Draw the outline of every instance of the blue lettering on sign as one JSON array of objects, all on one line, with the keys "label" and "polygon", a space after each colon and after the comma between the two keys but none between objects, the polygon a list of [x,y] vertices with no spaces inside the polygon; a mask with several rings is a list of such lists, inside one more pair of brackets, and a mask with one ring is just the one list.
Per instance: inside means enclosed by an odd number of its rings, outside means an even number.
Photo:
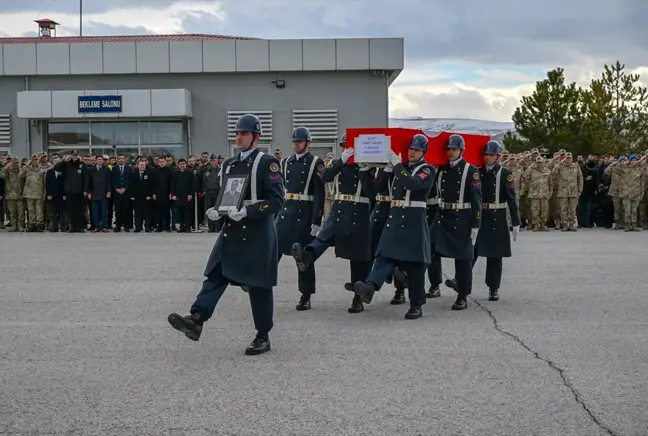
[{"label": "blue lettering on sign", "polygon": [[78,96],[78,113],[118,113],[122,112],[122,95],[113,96]]}]

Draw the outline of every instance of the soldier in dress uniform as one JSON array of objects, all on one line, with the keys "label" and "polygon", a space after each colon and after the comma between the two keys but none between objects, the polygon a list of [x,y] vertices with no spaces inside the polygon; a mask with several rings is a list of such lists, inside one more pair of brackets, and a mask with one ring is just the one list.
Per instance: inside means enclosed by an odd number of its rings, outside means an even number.
[{"label": "soldier in dress uniform", "polygon": [[[430,264],[427,269],[427,273],[430,286],[426,294],[426,298],[437,298],[441,296],[439,284],[442,283],[442,271],[440,267],[436,266],[434,267]],[[438,191],[436,185],[436,176],[435,178],[427,200],[427,223],[428,227],[431,227],[438,212],[439,208],[439,202]],[[437,166],[433,166],[436,174]]]},{"label": "soldier in dress uniform", "polygon": [[[281,166],[286,190],[284,208],[278,214],[275,221],[279,247],[279,260],[284,255],[292,255],[292,245],[296,243],[303,245],[311,243],[321,228],[325,196],[324,184],[320,178],[325,166],[323,160],[312,154],[308,149],[312,140],[310,131],[304,127],[297,127],[292,133],[292,141],[294,145],[294,154],[283,160]],[[316,292],[316,276],[313,262],[304,271],[298,270],[298,289],[302,295],[296,309],[300,311],[309,310],[311,306],[311,295]]]},{"label": "soldier in dress uniform", "polygon": [[[485,282],[489,290],[489,301],[498,301],[502,274],[503,257],[511,257],[511,239],[506,218],[507,210],[510,210],[513,233],[513,241],[516,241],[520,230],[520,219],[514,178],[511,170],[498,163],[501,151],[501,145],[496,141],[489,141],[484,152],[484,167],[480,168],[480,175],[482,186],[482,214],[481,224],[474,251],[473,268],[479,257],[486,257],[486,265]],[[456,279],[447,284],[451,287],[456,288]]]},{"label": "soldier in dress uniform", "polygon": [[[430,277],[438,279],[441,275],[441,257],[454,258],[458,297],[452,307],[453,310],[463,310],[467,308],[467,298],[472,290],[472,263],[474,252],[474,246],[476,242],[481,220],[482,201],[480,175],[478,169],[464,160],[462,154],[465,149],[465,142],[462,135],[450,135],[446,147],[449,163],[440,167],[436,180],[439,203],[439,210],[430,229],[430,233],[432,256]],[[436,287],[440,283],[431,283],[431,287]]]},{"label": "soldier in dress uniform", "polygon": [[204,272],[206,279],[187,317],[172,312],[168,318],[169,323],[192,340],[198,341],[202,332],[203,324],[211,318],[218,303],[228,285],[245,287],[248,292],[257,335],[244,353],[248,355],[263,354],[271,349],[269,333],[273,326],[273,287],[277,284],[278,266],[278,247],[273,215],[284,206],[284,189],[278,161],[275,157],[263,153],[256,147],[262,132],[260,120],[255,115],[246,114],[236,122],[236,144],[240,152],[237,156],[228,159],[223,163],[221,175],[246,176],[251,178],[247,188],[243,207],[236,211],[230,211],[227,216],[220,217],[216,208],[210,208],[206,214],[209,220],[217,221],[222,230],[214,246]]},{"label": "soldier in dress uniform", "polygon": [[[368,166],[361,168],[358,164],[348,163],[349,158],[354,155],[354,148],[346,148],[342,153],[340,158],[333,160],[326,165],[322,175],[323,183],[334,182],[336,194],[331,213],[327,219],[317,237],[309,244],[304,246],[296,242],[291,249],[299,270],[304,271],[313,263],[330,247],[334,247],[336,256],[350,261],[350,282],[364,281],[371,269],[372,258],[369,226],[370,206],[371,200],[363,189],[360,180],[359,172],[371,170]],[[359,313],[365,309],[359,296],[355,295],[348,313]],[[344,135],[340,144],[341,148],[346,146],[346,135]]]},{"label": "soldier in dress uniform", "polygon": [[372,270],[366,281],[358,281],[354,283],[354,292],[361,297],[364,303],[370,303],[374,294],[384,283],[395,267],[399,267],[406,277],[409,291],[410,308],[405,316],[408,320],[422,317],[422,306],[426,303],[425,288],[425,272],[430,260],[430,237],[427,222],[427,199],[435,178],[434,168],[423,159],[428,147],[428,140],[425,135],[417,134],[410,141],[408,155],[408,165],[403,165],[401,157],[392,150],[389,150],[389,165],[393,171],[384,173],[376,183],[387,182],[391,195],[391,209],[380,238]]}]

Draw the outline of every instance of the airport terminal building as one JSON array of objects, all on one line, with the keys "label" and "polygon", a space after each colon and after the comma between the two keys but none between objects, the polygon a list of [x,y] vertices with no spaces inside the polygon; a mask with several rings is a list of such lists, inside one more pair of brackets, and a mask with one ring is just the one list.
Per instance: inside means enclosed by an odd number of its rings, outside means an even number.
[{"label": "airport terminal building", "polygon": [[206,152],[230,156],[233,152],[235,120],[244,113],[253,113],[261,118],[264,132],[261,147],[268,151],[279,147],[287,154],[291,147],[290,136],[294,126],[303,125],[313,132],[313,151],[320,155],[337,150],[335,145],[347,127],[388,127],[388,88],[404,67],[403,38],[273,40],[198,34],[166,35],[56,37],[56,23],[50,20],[37,20],[41,37],[27,38],[0,38],[0,153],[23,157],[42,151],[64,153],[76,148],[82,154],[112,154],[118,152],[142,154],[168,153],[177,157]]}]

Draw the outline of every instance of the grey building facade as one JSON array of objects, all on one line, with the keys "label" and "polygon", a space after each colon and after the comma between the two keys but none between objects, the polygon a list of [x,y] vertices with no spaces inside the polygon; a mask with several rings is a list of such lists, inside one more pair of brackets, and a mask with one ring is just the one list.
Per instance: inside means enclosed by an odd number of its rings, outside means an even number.
[{"label": "grey building facade", "polygon": [[398,38],[370,39],[269,40],[220,37],[213,35],[148,35],[116,37],[82,37],[0,38],[0,152],[22,157],[41,151],[65,153],[73,149],[89,154],[112,154],[118,152],[142,154],[168,153],[177,157],[206,152],[230,156],[233,152],[233,124],[242,113],[255,113],[261,118],[264,130],[262,146],[269,151],[277,147],[288,153],[291,147],[290,134],[296,125],[305,125],[313,131],[315,152],[321,155],[336,150],[335,145],[347,127],[388,127],[388,87],[403,69],[403,40]]}]

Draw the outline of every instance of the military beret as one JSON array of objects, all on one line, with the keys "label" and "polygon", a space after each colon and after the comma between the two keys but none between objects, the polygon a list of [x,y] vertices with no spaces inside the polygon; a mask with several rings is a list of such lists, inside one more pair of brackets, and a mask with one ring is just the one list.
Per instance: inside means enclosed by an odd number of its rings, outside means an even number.
[{"label": "military beret", "polygon": [[210,157],[210,159],[218,159],[218,158],[215,154],[211,154]]},{"label": "military beret", "polygon": [[79,154],[77,150],[73,150],[71,154],[73,155],[77,155]]},{"label": "military beret", "polygon": [[221,155],[218,155],[218,159],[223,159],[225,158]]},{"label": "military beret", "polygon": [[275,148],[274,151],[275,153],[283,151],[279,148]]}]

